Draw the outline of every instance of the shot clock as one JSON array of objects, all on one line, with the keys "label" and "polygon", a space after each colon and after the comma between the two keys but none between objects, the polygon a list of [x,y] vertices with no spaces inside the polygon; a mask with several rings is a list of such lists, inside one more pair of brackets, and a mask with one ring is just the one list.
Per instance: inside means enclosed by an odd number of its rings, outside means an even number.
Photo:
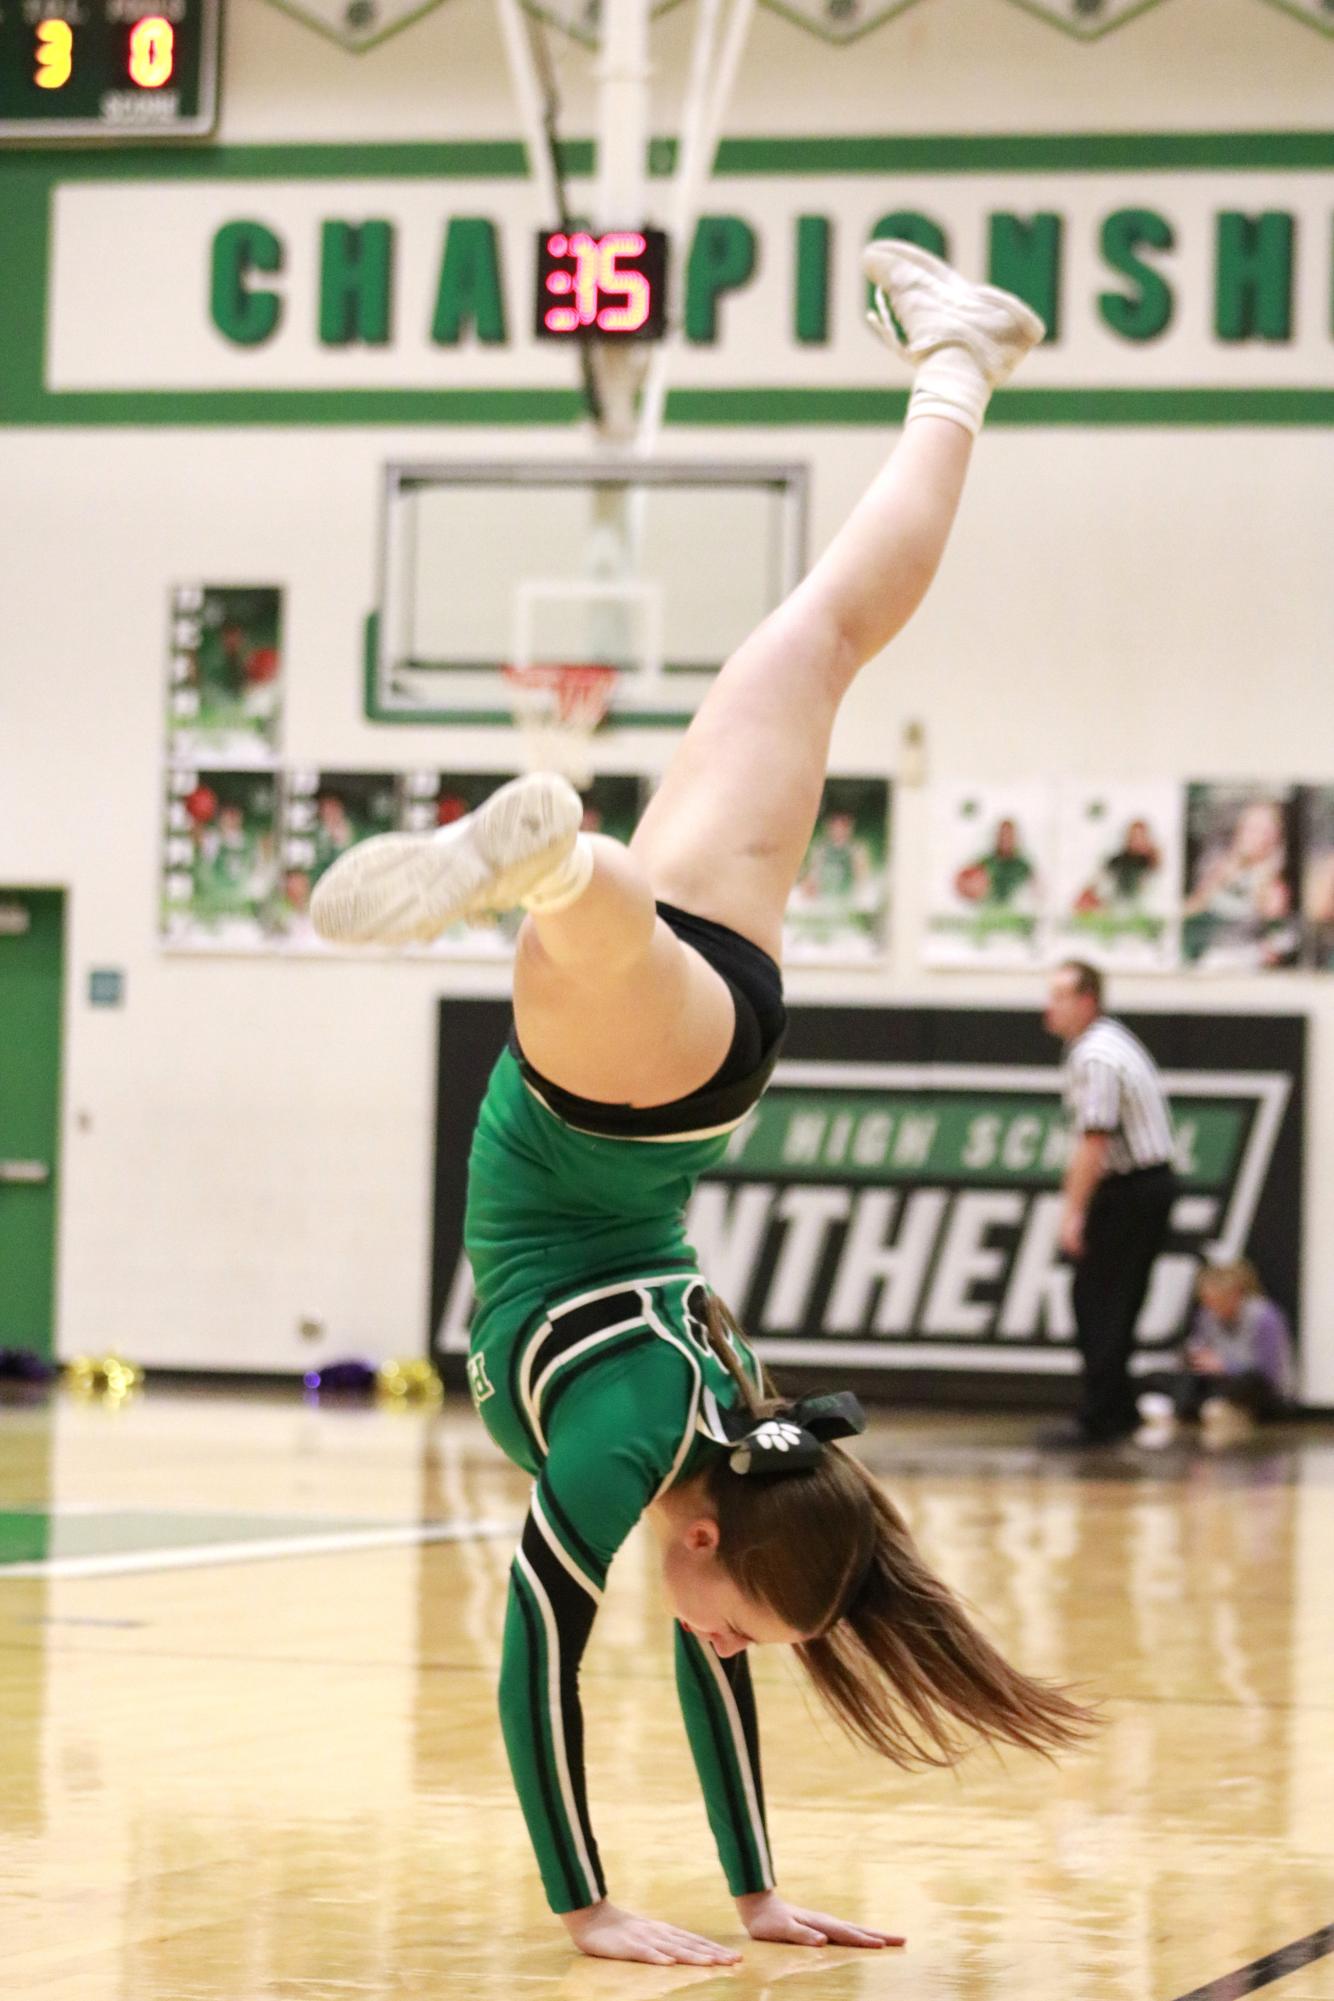
[{"label": "shot clock", "polygon": [[0,139],[110,138],[140,140],[211,132],[216,119],[220,0],[0,0]]},{"label": "shot clock", "polygon": [[543,339],[660,339],[665,331],[667,238],[662,230],[648,228],[594,233],[573,229],[542,232],[538,239],[535,320],[535,335]]}]

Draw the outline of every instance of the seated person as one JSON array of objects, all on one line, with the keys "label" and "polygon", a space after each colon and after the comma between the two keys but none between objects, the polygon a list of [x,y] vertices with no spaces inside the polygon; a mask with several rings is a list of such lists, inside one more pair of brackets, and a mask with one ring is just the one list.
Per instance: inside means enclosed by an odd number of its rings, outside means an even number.
[{"label": "seated person", "polygon": [[1202,1267],[1196,1281],[1197,1310],[1176,1371],[1149,1377],[1136,1403],[1143,1423],[1135,1441],[1147,1445],[1166,1444],[1175,1434],[1180,1420],[1199,1418],[1206,1438],[1229,1439],[1248,1434],[1255,1424],[1279,1415],[1291,1402],[1293,1373],[1291,1339],[1285,1314],[1264,1294],[1257,1272],[1246,1259]]}]

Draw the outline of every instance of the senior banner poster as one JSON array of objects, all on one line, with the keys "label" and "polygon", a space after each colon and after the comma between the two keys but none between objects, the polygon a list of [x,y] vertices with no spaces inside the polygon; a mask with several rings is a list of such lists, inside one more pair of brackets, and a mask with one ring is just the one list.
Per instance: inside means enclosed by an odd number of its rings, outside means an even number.
[{"label": "senior banner poster", "polygon": [[826,783],[814,832],[786,910],[782,951],[785,964],[858,964],[880,959],[886,950],[889,909],[890,785],[884,777],[832,776]]},{"label": "senior banner poster", "polygon": [[[403,775],[399,823],[406,832],[429,833],[448,828],[476,808],[510,777],[512,773],[414,771]],[[524,913],[520,909],[451,924],[438,938],[416,949],[431,956],[458,959],[494,959],[510,957]],[[640,813],[643,782],[637,774],[601,774],[584,792],[583,831],[604,833],[625,843],[631,838]]]},{"label": "senior banner poster", "polygon": [[1304,961],[1320,970],[1334,970],[1334,785],[1304,787],[1302,794],[1302,890],[1301,903],[1304,931]]},{"label": "senior banner poster", "polygon": [[1223,972],[1268,970],[1295,965],[1300,949],[1298,787],[1283,784],[1209,781],[1190,784],[1187,797],[1182,943],[1184,959],[1201,970]]},{"label": "senior banner poster", "polygon": [[171,635],[168,698],[168,750],[171,757],[183,760],[265,763],[274,757],[279,746],[282,702],[282,591],[276,586],[226,586],[193,584],[175,587],[171,595]]},{"label": "senior banner poster", "polygon": [[395,773],[327,770],[300,767],[287,771],[283,786],[280,905],[278,927],[287,949],[325,950],[310,921],[310,900],[316,883],[337,858],[364,838],[397,830],[400,816],[398,777]]},{"label": "senior banner poster", "polygon": [[[401,794],[401,825],[404,831],[420,834],[430,834],[455,825],[509,779],[512,773],[484,772],[448,772],[417,770],[404,775]],[[509,912],[495,918],[453,923],[433,941],[410,949],[448,958],[505,958],[511,955],[522,912]]]},{"label": "senior banner poster", "polygon": [[266,772],[175,765],[167,773],[160,924],[164,945],[176,949],[259,950],[271,943],[281,923],[275,774]]},{"label": "senior banner poster", "polygon": [[1032,967],[1041,963],[1044,947],[1042,914],[1052,878],[1055,804],[1051,788],[1040,784],[998,786],[953,784],[936,787],[932,798],[929,894],[924,947],[924,962],[935,967]]},{"label": "senior banner poster", "polygon": [[647,800],[646,781],[638,774],[603,774],[597,776],[583,792],[584,809],[582,831],[604,834],[623,843],[629,843]]},{"label": "senior banner poster", "polygon": [[1052,907],[1052,945],[1057,951],[1111,968],[1152,971],[1170,969],[1179,959],[1179,888],[1181,872],[1183,798],[1178,784],[1160,783],[1090,785],[1070,783],[1061,788]]}]

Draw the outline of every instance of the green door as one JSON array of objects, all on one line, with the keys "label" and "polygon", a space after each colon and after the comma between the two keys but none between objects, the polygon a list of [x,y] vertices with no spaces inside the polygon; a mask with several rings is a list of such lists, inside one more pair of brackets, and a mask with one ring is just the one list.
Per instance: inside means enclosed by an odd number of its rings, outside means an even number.
[{"label": "green door", "polygon": [[62,1006],[64,899],[62,891],[0,889],[0,1347],[25,1347],[53,1356],[57,1162]]}]

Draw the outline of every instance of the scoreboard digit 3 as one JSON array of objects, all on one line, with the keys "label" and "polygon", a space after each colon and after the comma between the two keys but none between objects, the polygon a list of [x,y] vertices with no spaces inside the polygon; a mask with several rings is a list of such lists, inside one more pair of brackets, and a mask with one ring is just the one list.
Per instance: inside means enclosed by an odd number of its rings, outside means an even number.
[{"label": "scoreboard digit 3", "polygon": [[217,111],[220,0],[0,0],[0,140],[121,139],[206,135],[214,129]]}]

